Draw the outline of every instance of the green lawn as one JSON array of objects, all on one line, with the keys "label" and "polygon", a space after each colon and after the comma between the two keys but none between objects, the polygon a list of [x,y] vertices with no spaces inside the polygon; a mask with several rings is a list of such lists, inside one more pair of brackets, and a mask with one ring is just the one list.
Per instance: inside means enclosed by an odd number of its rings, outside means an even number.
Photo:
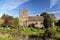
[{"label": "green lawn", "polygon": [[0,38],[0,40],[13,40],[10,38]]},{"label": "green lawn", "polygon": [[18,40],[14,38],[12,38],[14,39],[10,38],[0,38],[0,40]]}]

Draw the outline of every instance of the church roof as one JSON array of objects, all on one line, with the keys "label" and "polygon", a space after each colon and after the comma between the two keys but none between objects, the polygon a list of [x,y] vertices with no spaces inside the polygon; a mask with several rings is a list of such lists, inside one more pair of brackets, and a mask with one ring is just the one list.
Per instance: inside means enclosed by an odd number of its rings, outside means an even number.
[{"label": "church roof", "polygon": [[43,21],[45,19],[41,16],[28,16],[28,21]]}]

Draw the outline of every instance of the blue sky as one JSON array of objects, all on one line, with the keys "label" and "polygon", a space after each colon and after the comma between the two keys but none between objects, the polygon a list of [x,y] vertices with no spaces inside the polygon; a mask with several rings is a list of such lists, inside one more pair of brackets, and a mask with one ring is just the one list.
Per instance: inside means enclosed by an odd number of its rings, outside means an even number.
[{"label": "blue sky", "polygon": [[46,12],[55,14],[55,15],[59,20],[60,16],[60,0],[0,0],[0,18],[4,13],[15,17],[17,17],[19,14],[19,10],[24,9],[28,10],[28,15],[35,15],[43,13],[41,12]]}]

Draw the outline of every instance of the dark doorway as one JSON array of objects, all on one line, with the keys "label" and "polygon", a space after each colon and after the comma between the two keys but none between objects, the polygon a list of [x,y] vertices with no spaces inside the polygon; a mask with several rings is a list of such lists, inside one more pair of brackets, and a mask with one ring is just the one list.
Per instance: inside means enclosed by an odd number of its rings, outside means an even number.
[{"label": "dark doorway", "polygon": [[33,28],[35,28],[35,24],[33,23],[29,25],[28,26],[28,27]]}]

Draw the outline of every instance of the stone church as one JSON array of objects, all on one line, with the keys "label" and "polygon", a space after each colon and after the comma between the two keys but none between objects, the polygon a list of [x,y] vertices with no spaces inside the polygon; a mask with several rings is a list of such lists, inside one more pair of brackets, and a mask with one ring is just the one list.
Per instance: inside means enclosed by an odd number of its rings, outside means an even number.
[{"label": "stone church", "polygon": [[42,28],[43,26],[43,22],[44,18],[41,16],[28,16],[28,11],[26,10],[20,10],[19,13],[19,25],[23,27],[27,27],[32,25],[30,24],[34,24],[35,27]]},{"label": "stone church", "polygon": [[[27,27],[31,26],[31,27],[34,26],[38,28],[43,28],[44,27],[43,22],[44,18],[41,16],[28,16],[28,11],[26,10],[20,10],[19,13],[19,25],[22,27]],[[51,14],[50,16],[53,18],[56,18]],[[32,24],[33,24],[34,25],[32,25]]]}]

